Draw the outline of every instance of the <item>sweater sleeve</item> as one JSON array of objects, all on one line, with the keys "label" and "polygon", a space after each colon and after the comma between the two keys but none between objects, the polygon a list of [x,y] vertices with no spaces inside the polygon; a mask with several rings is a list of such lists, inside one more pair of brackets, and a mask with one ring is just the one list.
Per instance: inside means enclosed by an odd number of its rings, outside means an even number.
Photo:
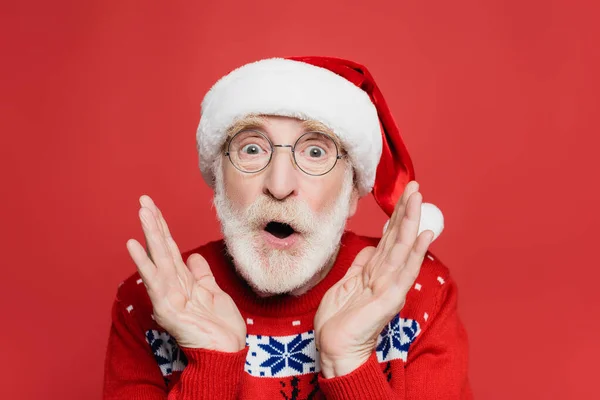
[{"label": "sweater sleeve", "polygon": [[[139,400],[186,400],[213,399],[227,400],[237,398],[247,351],[247,347],[237,353],[229,353],[181,347],[188,361],[179,378],[171,390],[167,386],[149,345],[146,340],[144,332],[137,320],[125,309],[117,294],[112,310],[112,319],[105,362],[103,399],[108,400],[124,399]],[[132,310],[142,309],[133,306]]]},{"label": "sweater sleeve", "polygon": [[[406,363],[393,370],[394,378],[389,383],[378,362],[375,353],[364,364],[348,375],[327,379],[319,374],[319,384],[327,399],[362,399],[366,398],[420,400],[434,399],[439,400],[471,400],[472,396],[467,375],[468,346],[466,333],[457,313],[457,289],[455,284],[448,276],[438,292],[436,298],[436,312],[432,315],[426,328],[409,349]],[[402,363],[401,359],[395,362]]]},{"label": "sweater sleeve", "polygon": [[209,350],[187,348],[182,347],[188,361],[179,381],[169,394],[168,399],[173,400],[183,399],[188,400],[214,399],[225,400],[233,400],[238,398],[240,384],[246,358],[248,347],[235,353],[228,353]]},{"label": "sweater sleeve", "polygon": [[124,399],[139,400],[143,399],[154,400],[165,400],[167,396],[167,387],[149,346],[141,329],[135,320],[127,312],[117,296],[112,309],[112,324],[110,330],[104,369],[104,378],[103,399],[108,400]]},{"label": "sweater sleeve", "polygon": [[442,400],[451,399],[472,400],[473,396],[470,387],[468,376],[468,343],[466,331],[458,315],[457,303],[458,297],[456,284],[451,277],[447,276],[437,296],[437,311],[432,321],[421,337],[409,351],[405,372],[405,385],[406,399],[429,399],[433,398]]}]

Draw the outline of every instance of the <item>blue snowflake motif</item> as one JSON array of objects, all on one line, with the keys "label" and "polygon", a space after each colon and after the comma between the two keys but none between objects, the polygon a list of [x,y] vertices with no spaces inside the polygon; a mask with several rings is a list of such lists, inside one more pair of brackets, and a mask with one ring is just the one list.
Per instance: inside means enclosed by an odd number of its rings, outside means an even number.
[{"label": "blue snowflake motif", "polygon": [[400,318],[398,314],[384,329],[380,335],[381,342],[376,346],[376,351],[381,352],[384,360],[385,360],[389,352],[393,348],[401,352],[401,354],[407,354],[411,343],[412,343],[420,331],[419,324],[414,320]]},{"label": "blue snowflake motif", "polygon": [[286,367],[292,368],[298,372],[303,374],[303,365],[309,363],[315,363],[313,359],[302,352],[314,339],[312,338],[302,340],[300,333],[287,344],[280,342],[272,337],[269,338],[269,344],[258,344],[258,346],[269,354],[269,358],[260,364],[260,367],[270,367],[273,376],[282,370]]},{"label": "blue snowflake motif", "polygon": [[188,362],[187,358],[183,352],[178,346],[174,338],[167,333],[155,330],[148,330],[146,333],[146,339],[151,349],[155,359],[167,384],[168,384],[170,375],[175,371],[183,371]]}]

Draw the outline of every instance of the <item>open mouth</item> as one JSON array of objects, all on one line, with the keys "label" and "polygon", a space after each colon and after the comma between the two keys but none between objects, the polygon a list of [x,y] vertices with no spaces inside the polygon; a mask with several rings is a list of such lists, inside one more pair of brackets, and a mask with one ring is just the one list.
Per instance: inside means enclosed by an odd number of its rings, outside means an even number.
[{"label": "open mouth", "polygon": [[288,224],[284,223],[275,221],[271,221],[265,226],[264,230],[269,233],[275,237],[280,239],[284,239],[297,232]]}]

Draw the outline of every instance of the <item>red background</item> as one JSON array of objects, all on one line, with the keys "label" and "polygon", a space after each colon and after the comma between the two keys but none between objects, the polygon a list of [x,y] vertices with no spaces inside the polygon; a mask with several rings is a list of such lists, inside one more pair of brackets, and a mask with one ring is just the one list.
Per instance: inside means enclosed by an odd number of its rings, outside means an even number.
[{"label": "red background", "polygon": [[[402,1],[334,2],[308,0],[245,2],[212,1],[159,4],[129,1],[15,2],[1,5],[1,190],[2,274],[0,285],[3,398],[38,399],[99,399],[111,302],[119,282],[135,270],[124,245],[129,237],[142,238],[137,218],[137,198],[143,193],[151,194],[162,208],[183,250],[218,236],[218,227],[210,203],[211,192],[202,181],[197,165],[195,134],[202,96],[217,78],[243,63],[270,56],[327,55],[351,58],[368,66],[384,92],[412,154],[425,199],[438,204],[445,213],[447,229],[432,249],[450,268],[460,287],[460,311],[470,335],[472,384],[477,399],[596,399],[600,355],[598,309],[599,262],[592,249],[597,246],[598,162],[598,11],[593,5],[566,1]],[[361,201],[360,211],[350,224],[359,233],[378,235],[385,219],[370,196]]]}]

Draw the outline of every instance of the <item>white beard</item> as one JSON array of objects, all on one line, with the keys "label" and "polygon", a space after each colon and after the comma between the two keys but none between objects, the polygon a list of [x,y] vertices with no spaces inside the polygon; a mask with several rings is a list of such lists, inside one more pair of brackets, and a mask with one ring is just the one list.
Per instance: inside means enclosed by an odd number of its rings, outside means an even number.
[{"label": "white beard", "polygon": [[[234,261],[235,269],[253,288],[258,294],[271,295],[289,293],[301,288],[307,290],[306,286],[316,283],[318,276],[337,253],[349,213],[353,184],[353,175],[352,168],[347,167],[341,192],[337,199],[322,212],[315,214],[303,200],[291,199],[280,202],[263,194],[244,210],[236,210],[225,192],[222,167],[222,157],[218,157],[214,166],[215,178],[215,186],[214,203],[221,226],[227,248]],[[262,231],[266,223],[273,220],[290,223],[301,235],[301,241],[296,248],[288,250],[273,249],[266,246],[262,237]]]}]

